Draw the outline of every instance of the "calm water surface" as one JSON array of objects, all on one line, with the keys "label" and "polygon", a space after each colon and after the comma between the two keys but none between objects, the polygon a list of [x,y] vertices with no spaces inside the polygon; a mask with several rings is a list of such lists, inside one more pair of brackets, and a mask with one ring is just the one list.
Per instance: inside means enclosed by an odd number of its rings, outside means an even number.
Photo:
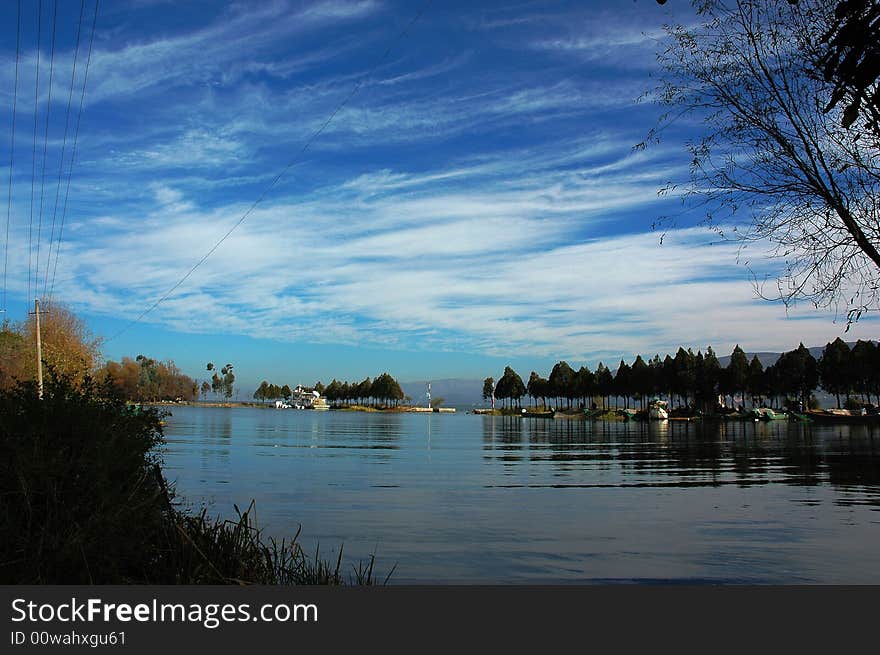
[{"label": "calm water surface", "polygon": [[259,526],[274,537],[292,536],[302,524],[302,545],[333,557],[342,543],[348,564],[375,552],[380,574],[397,564],[392,583],[585,583],[589,582],[880,583],[880,430],[863,426],[805,426],[781,421],[766,423],[614,423],[440,414],[400,414],[180,407],[167,420],[166,473],[190,504],[208,504],[211,514],[234,518],[233,502],[242,507],[255,499]]}]

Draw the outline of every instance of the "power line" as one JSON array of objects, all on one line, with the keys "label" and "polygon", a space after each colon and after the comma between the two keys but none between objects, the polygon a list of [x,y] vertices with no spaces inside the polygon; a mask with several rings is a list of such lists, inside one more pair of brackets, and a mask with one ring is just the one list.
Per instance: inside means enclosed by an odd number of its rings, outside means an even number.
[{"label": "power line", "polygon": [[57,182],[49,244],[49,250],[47,258],[43,295],[46,296],[48,287],[49,273],[52,251],[52,243],[55,237],[55,227],[64,167],[64,158],[69,127],[69,120],[75,83],[78,54],[81,36],[82,22],[85,4],[85,0],[81,0],[81,2],[74,54],[69,92],[65,117],[65,122]]},{"label": "power line", "polygon": [[49,288],[49,296],[51,300],[54,289],[55,280],[62,244],[62,237],[68,202],[69,193],[77,146],[78,136],[83,108],[86,87],[92,52],[94,35],[98,13],[99,4],[99,0],[96,0],[90,36],[88,54],[84,74],[81,94],[72,149],[64,201],[56,249],[56,255],[51,284]]},{"label": "power line", "polygon": [[42,16],[42,0],[38,1],[38,23],[36,57],[35,95],[34,108],[34,120],[32,162],[31,194],[30,207],[29,234],[28,263],[28,287],[27,298],[30,299],[31,295],[31,289],[33,246],[32,236],[33,228],[33,211],[35,187],[36,157],[36,151],[38,120],[38,103],[40,60]]},{"label": "power line", "polygon": [[6,312],[7,275],[8,263],[9,228],[11,220],[12,188],[14,156],[14,141],[16,116],[17,94],[19,71],[20,47],[21,7],[21,0],[18,0],[16,51],[15,78],[12,111],[12,125],[8,196],[6,230],[4,253],[3,296],[2,312]]},{"label": "power line", "polygon": [[34,275],[35,293],[37,292],[40,264],[40,254],[43,210],[45,186],[45,178],[49,127],[50,111],[52,92],[52,87],[54,68],[54,57],[56,38],[58,0],[55,0],[54,5],[51,49],[50,60],[50,72],[48,86],[47,107],[46,111],[44,135],[44,143],[41,176],[41,187],[37,238],[36,259]]},{"label": "power line", "polygon": [[191,267],[188,272],[155,302],[145,310],[136,318],[107,340],[112,341],[120,336],[150,313],[163,302],[191,276],[250,215],[266,196],[293,166],[330,124],[336,116],[358,92],[366,80],[370,78],[378,67],[382,64],[396,45],[405,37],[431,4],[433,0],[427,0],[421,7],[408,24],[389,45],[382,55],[362,78],[355,85],[349,94],[340,102],[318,129],[309,138],[293,158],[261,193],[233,226],[208,250],[206,254]]}]

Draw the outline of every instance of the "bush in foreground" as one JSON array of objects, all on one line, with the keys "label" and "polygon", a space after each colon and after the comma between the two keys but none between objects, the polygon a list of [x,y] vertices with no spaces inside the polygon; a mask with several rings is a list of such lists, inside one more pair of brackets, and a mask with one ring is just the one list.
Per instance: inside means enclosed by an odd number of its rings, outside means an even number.
[{"label": "bush in foreground", "polygon": [[[67,379],[50,376],[40,400],[34,383],[21,383],[0,393],[0,535],[0,584],[344,584],[341,555],[332,563],[305,554],[295,536],[291,541],[264,540],[252,520],[253,505],[239,514],[236,521],[211,520],[204,511],[194,515],[177,507],[162,473],[158,447],[164,442],[158,410],[127,405],[112,387],[87,379],[77,388]],[[348,583],[375,584],[372,559],[353,568]]]}]

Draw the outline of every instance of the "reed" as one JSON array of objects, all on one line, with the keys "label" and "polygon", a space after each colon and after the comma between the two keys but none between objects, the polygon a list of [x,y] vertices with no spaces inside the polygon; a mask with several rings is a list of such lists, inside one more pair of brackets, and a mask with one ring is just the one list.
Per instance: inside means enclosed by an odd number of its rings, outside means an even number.
[{"label": "reed", "polygon": [[[301,527],[291,539],[264,538],[255,520],[256,509],[253,500],[245,512],[234,506],[237,516],[236,520],[209,519],[204,508],[199,514],[178,513],[176,538],[170,541],[171,548],[165,556],[170,558],[170,568],[178,577],[176,582],[184,584],[256,584],[279,585],[373,585],[379,583],[373,572],[374,556],[367,562],[360,561],[352,566],[347,578],[343,573],[343,548],[335,560],[322,559],[319,545],[313,556],[308,555],[299,542]],[[388,583],[392,570],[382,583]]]},{"label": "reed", "polygon": [[241,512],[235,505],[236,519],[210,518],[205,509],[195,511],[185,508],[164,479],[158,447],[163,441],[161,411],[129,405],[109,386],[88,379],[76,386],[68,379],[50,373],[40,400],[34,383],[23,382],[0,392],[0,560],[0,584],[257,584],[302,585],[377,584],[373,557],[343,572],[342,549],[335,561],[307,555],[299,543],[299,530],[292,539],[266,538],[257,526],[254,502]]}]

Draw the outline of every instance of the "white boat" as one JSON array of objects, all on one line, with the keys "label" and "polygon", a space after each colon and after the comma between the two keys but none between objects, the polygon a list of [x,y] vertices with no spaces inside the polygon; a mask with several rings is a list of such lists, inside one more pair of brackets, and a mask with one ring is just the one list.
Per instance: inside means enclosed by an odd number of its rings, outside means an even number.
[{"label": "white boat", "polygon": [[650,403],[648,415],[650,419],[657,420],[667,420],[668,416],[667,405],[666,401],[656,399]]},{"label": "white boat", "polygon": [[306,388],[301,385],[298,385],[293,391],[293,407],[296,409],[312,409],[320,411],[325,411],[330,409],[330,405],[326,399],[322,397],[318,391]]},{"label": "white boat", "polygon": [[773,409],[765,407],[751,409],[751,416],[756,420],[770,421],[773,420],[784,420],[788,419],[788,415],[783,412],[775,412]]}]

